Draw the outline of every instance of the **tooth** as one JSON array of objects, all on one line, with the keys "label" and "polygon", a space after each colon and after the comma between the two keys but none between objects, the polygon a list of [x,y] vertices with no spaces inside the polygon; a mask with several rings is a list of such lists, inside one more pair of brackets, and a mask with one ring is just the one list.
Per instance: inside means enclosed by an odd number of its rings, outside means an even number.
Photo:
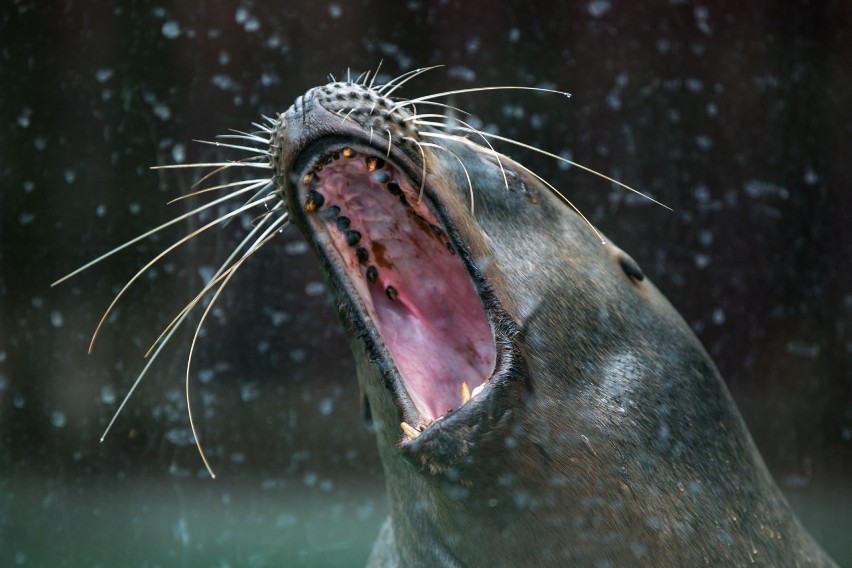
[{"label": "tooth", "polygon": [[482,383],[473,389],[472,394],[471,392],[471,397],[475,397],[481,392],[485,385],[485,383]]},{"label": "tooth", "polygon": [[405,436],[411,440],[415,440],[419,435],[420,433],[407,423],[401,421],[400,426]]},{"label": "tooth", "polygon": [[468,384],[464,381],[461,386],[461,404],[464,405],[469,401],[471,397],[471,393]]}]

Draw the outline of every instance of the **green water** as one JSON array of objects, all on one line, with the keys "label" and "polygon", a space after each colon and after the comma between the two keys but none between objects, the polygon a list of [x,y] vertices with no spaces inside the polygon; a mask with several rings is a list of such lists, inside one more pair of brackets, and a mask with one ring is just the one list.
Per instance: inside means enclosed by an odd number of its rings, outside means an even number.
[{"label": "green water", "polygon": [[226,477],[175,480],[166,476],[155,479],[100,479],[77,483],[33,477],[3,480],[4,493],[1,502],[8,522],[1,528],[5,550],[0,550],[0,566],[113,567],[248,567],[315,566],[339,567],[364,565],[387,509],[382,480],[319,480],[310,487],[303,480],[285,479],[230,480]]}]

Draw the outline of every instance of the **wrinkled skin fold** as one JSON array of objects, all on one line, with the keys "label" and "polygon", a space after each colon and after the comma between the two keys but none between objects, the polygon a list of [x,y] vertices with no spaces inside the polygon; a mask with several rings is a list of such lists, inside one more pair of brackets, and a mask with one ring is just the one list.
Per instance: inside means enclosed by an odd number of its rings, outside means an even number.
[{"label": "wrinkled skin fold", "polygon": [[[279,118],[271,146],[276,183],[295,222],[316,251],[355,356],[360,386],[368,402],[387,482],[390,514],[368,563],[372,566],[780,566],[833,565],[796,519],[764,465],[712,361],[685,322],[624,252],[600,241],[588,225],[523,166],[471,142],[442,138],[437,149],[408,106],[397,106],[363,84],[337,83],[310,90]],[[476,393],[463,405],[462,382]],[[369,168],[369,160],[381,160],[381,167]]]}]

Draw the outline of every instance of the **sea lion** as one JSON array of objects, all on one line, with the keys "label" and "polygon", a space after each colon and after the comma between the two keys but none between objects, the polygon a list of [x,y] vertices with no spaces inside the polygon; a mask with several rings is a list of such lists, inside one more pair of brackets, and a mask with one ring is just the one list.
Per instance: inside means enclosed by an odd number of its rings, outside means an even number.
[{"label": "sea lion", "polygon": [[[358,379],[374,423],[390,501],[390,514],[370,559],[370,566],[647,566],[834,565],[797,520],[767,470],[715,366],[687,324],[626,253],[603,239],[532,172],[477,140],[474,130],[457,124],[444,129],[414,109],[418,101],[394,100],[366,83],[336,82],[309,90],[272,127],[270,152],[275,182],[295,223],[315,249],[356,358]],[[469,139],[446,134],[448,130],[471,135]]]},{"label": "sea lion", "polygon": [[[374,427],[387,482],[390,513],[367,564],[371,566],[834,566],[796,518],[768,472],[716,368],[690,328],[626,253],[604,239],[556,190],[527,168],[492,149],[487,136],[458,119],[439,119],[422,111],[436,96],[407,100],[390,96],[419,70],[378,86],[366,78],[332,83],[309,90],[285,112],[261,125],[257,133],[233,135],[266,147],[247,149],[256,155],[243,161],[208,164],[216,168],[249,167],[272,172],[272,176],[219,186],[233,191],[227,198],[250,194],[249,201],[215,223],[257,207],[267,208],[254,229],[204,290],[223,286],[241,264],[285,224],[293,221],[315,250],[354,354],[366,411]],[[222,197],[176,220],[223,202]]]}]

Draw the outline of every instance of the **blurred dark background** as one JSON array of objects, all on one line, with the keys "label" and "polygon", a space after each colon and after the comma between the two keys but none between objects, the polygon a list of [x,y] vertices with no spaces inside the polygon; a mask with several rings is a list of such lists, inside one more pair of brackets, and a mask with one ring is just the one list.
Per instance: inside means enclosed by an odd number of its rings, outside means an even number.
[{"label": "blurred dark background", "polygon": [[189,243],[141,279],[109,319],[91,357],[86,354],[90,334],[117,290],[158,251],[195,225],[185,225],[129,249],[55,289],[49,283],[116,245],[189,209],[191,203],[164,204],[189,189],[199,172],[149,169],[152,165],[221,159],[232,155],[196,143],[285,110],[300,93],[346,70],[382,68],[384,80],[421,65],[446,65],[406,85],[400,96],[492,85],[546,86],[573,92],[572,99],[511,91],[461,96],[452,101],[481,118],[483,126],[575,160],[651,194],[674,209],[671,213],[573,168],[512,148],[503,149],[559,186],[607,235],[631,254],[692,325],[717,363],[778,483],[813,534],[842,565],[852,566],[852,235],[852,112],[852,5],[845,1],[734,1],[436,2],[413,0],[303,2],[219,1],[199,2],[5,2],[0,16],[0,566],[349,566],[363,563],[386,511],[383,483],[371,435],[361,425],[353,365],[311,256],[294,229],[278,237],[233,279],[206,326],[194,356],[192,396],[203,444],[219,477],[207,477],[189,434],[182,381],[192,328],[177,334],[101,445],[99,436],[144,363],[146,348],[244,234],[248,219]]}]

